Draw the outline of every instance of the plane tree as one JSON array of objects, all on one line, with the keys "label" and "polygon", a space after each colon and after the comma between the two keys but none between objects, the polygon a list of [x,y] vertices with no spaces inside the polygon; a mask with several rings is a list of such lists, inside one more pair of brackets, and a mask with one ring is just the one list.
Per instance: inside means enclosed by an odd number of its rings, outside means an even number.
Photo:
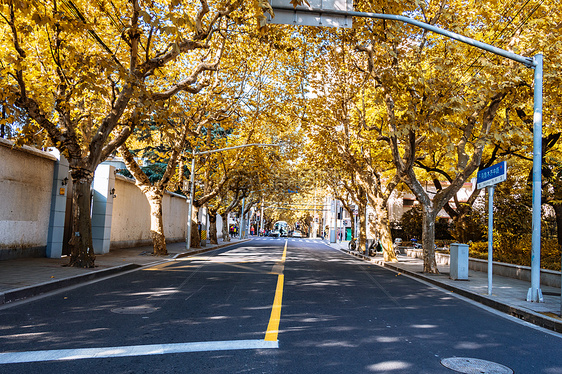
[{"label": "plane tree", "polygon": [[[395,25],[391,28],[385,23],[373,22],[362,36],[363,43],[357,49],[365,53],[364,69],[369,73],[372,84],[368,96],[370,108],[367,117],[368,124],[378,136],[389,144],[396,169],[401,180],[408,186],[423,207],[423,222],[424,272],[437,273],[434,251],[435,221],[438,213],[455,195],[480,166],[484,148],[493,140],[508,136],[503,125],[505,121],[499,108],[505,108],[508,103],[520,103],[527,99],[525,88],[525,80],[532,76],[532,72],[503,59],[477,54],[468,47],[405,25]],[[473,38],[490,37],[494,31],[493,26],[474,18],[474,9],[454,3],[444,7],[442,3],[438,4],[419,5],[418,17],[425,22],[456,31]],[[426,191],[421,181],[435,179],[416,166],[432,158],[442,160],[442,167],[452,174],[448,185],[434,194]],[[461,21],[474,27],[460,30]],[[471,63],[478,66],[476,70],[465,70]],[[490,8],[485,15],[491,17]]]},{"label": "plane tree", "polygon": [[[90,208],[90,188],[96,167],[119,147],[138,125],[149,116],[151,103],[162,102],[181,92],[198,93],[207,83],[207,73],[217,68],[226,41],[225,26],[244,19],[243,14],[257,15],[261,12],[258,2],[246,3],[240,0],[231,2],[190,1],[185,3],[175,2],[166,5],[136,0],[131,2],[93,3],[77,0],[54,0],[40,3],[31,1],[3,2],[0,6],[0,77],[1,101],[26,112],[35,127],[45,132],[51,145],[56,147],[69,160],[73,189],[72,231],[70,265],[93,268],[95,259],[91,235]],[[175,69],[182,72],[169,81],[167,73]]]},{"label": "plane tree", "polygon": [[[307,131],[311,148],[310,156],[320,158],[320,162],[326,163],[326,168],[336,168],[336,175],[347,176],[343,180],[353,181],[347,190],[360,206],[360,219],[370,219],[361,215],[365,212],[364,205],[368,204],[373,207],[375,213],[369,226],[372,230],[371,237],[379,239],[383,247],[385,261],[396,261],[395,253],[392,248],[392,240],[389,222],[388,201],[398,182],[387,143],[371,135],[366,119],[366,109],[363,96],[365,91],[365,74],[356,66],[361,57],[355,50],[356,42],[354,35],[355,31],[338,34],[318,34],[317,41],[318,50],[316,57],[309,62],[310,70],[307,78],[310,89],[310,97],[307,101],[307,114],[303,121],[303,126]],[[360,245],[366,238],[360,235]]]}]

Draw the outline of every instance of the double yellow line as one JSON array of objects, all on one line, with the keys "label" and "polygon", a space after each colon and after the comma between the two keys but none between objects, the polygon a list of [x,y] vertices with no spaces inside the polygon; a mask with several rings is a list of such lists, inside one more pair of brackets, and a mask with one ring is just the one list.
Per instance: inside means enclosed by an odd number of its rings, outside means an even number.
[{"label": "double yellow line", "polygon": [[282,256],[281,261],[276,264],[273,268],[274,272],[278,274],[278,278],[276,290],[273,304],[270,318],[268,326],[265,337],[265,341],[278,341],[278,336],[281,312],[282,301],[284,280],[284,276],[283,272],[284,268],[284,263],[286,258],[287,246],[288,242],[286,240],[285,244],[284,249]]}]

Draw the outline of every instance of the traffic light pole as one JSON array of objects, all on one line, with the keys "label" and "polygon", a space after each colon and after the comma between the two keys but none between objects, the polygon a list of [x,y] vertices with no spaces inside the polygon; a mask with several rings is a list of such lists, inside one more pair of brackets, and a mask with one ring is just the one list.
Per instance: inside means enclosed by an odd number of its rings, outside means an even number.
[{"label": "traffic light pole", "polygon": [[519,55],[441,28],[421,22],[409,17],[398,15],[328,9],[309,8],[304,10],[301,6],[297,9],[292,6],[281,6],[275,5],[272,10],[288,10],[300,15],[319,15],[356,17],[389,20],[403,22],[436,33],[520,63],[529,68],[534,69],[534,114],[533,137],[533,189],[532,212],[532,242],[531,265],[531,287],[528,292],[526,301],[543,302],[542,293],[540,289],[540,277],[541,201],[542,196],[541,177],[542,153],[542,116],[543,94],[543,55],[539,53],[532,58]]}]

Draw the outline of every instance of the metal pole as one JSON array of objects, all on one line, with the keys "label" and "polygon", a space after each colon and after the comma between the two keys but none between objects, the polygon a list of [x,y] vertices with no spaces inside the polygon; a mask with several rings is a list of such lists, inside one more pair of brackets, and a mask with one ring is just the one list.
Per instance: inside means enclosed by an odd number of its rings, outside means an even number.
[{"label": "metal pole", "polygon": [[251,226],[251,222],[253,215],[252,213],[251,215],[251,208],[249,212],[247,214],[247,224],[246,237],[248,237],[250,233]]},{"label": "metal pole", "polygon": [[337,228],[336,230],[338,215],[338,201],[337,203],[335,195],[332,201],[333,201],[333,207],[332,211],[333,219],[333,225],[330,231],[330,243],[335,243],[337,240],[337,232],[336,234]]},{"label": "metal pole", "polygon": [[315,182],[314,191],[314,211],[313,216],[312,229],[310,233],[309,234],[311,238],[316,238],[317,236],[318,228],[318,224],[314,221],[317,219],[316,198],[317,198],[316,193],[316,184]]},{"label": "metal pole", "polygon": [[344,209],[342,205],[341,209],[340,218],[341,216],[340,225],[340,235],[341,235],[340,239],[340,243],[346,240],[346,229],[344,225]]},{"label": "metal pole", "polygon": [[[263,218],[264,211],[263,202],[263,198],[262,200],[260,216],[260,232],[264,232],[263,226],[264,216]],[[259,237],[259,232],[258,235]]]},{"label": "metal pole", "polygon": [[192,220],[192,216],[194,197],[194,187],[195,165],[195,156],[197,155],[193,151],[191,167],[190,184],[190,198],[188,211],[187,224],[187,232],[186,245],[186,249],[189,250],[191,246],[191,236]]},{"label": "metal pole", "polygon": [[357,214],[354,214],[353,217],[353,236],[354,238],[358,238],[359,236],[357,230]]},{"label": "metal pole", "polygon": [[542,152],[542,124],[543,80],[543,54],[537,54],[534,58],[535,67],[534,78],[534,115],[533,138],[533,185],[532,208],[532,242],[531,265],[531,287],[528,291],[527,297],[527,301],[538,302],[544,302],[543,296],[540,287],[540,278],[541,226],[541,201],[542,197],[541,182]]},{"label": "metal pole", "polygon": [[242,208],[240,222],[240,229],[239,227],[240,233],[240,239],[243,239],[244,235],[244,231],[245,227],[244,220],[245,200],[245,196],[243,199],[242,206]]},{"label": "metal pole", "polygon": [[[336,212],[336,241],[342,242],[342,238],[341,237],[342,233],[341,229],[343,218],[343,210],[341,206],[339,209],[337,207]],[[338,214],[340,217],[340,221],[338,226],[337,222],[338,224],[337,218]]]},{"label": "metal pole", "polygon": [[369,255],[368,248],[368,243],[369,221],[368,208],[369,200],[368,195],[369,194],[365,193],[366,202],[365,209],[365,255]]},{"label": "metal pole", "polygon": [[196,152],[194,152],[194,154],[199,155],[209,154],[211,153],[222,152],[222,151],[235,149],[248,147],[255,146],[280,146],[283,144],[272,144],[256,143],[252,143],[250,144],[245,144],[237,146],[228,147],[224,148],[211,150]]},{"label": "metal pole", "polygon": [[300,8],[296,9],[292,6],[283,6],[277,5],[272,9],[277,10],[288,10],[303,14],[321,14],[345,16],[381,19],[399,21],[413,25],[448,37],[476,47],[521,63],[528,67],[536,66],[532,58],[524,57],[479,41],[470,38],[456,33],[445,30],[440,28],[405,16],[364,12],[340,10],[311,8],[307,9]]},{"label": "metal pole", "polygon": [[492,288],[493,266],[493,203],[494,189],[494,185],[488,187],[488,295],[491,296],[492,294]]}]

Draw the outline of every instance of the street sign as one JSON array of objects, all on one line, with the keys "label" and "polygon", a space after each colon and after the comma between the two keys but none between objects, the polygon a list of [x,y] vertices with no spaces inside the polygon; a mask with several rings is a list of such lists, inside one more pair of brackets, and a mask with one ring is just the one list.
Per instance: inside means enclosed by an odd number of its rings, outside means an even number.
[{"label": "street sign", "polygon": [[477,176],[477,190],[488,186],[494,185],[498,183],[506,180],[507,173],[507,169],[506,162],[504,161],[502,162],[482,170],[478,171]]},{"label": "street sign", "polygon": [[298,12],[302,10],[321,9],[326,10],[353,11],[353,0],[307,0],[309,5],[303,4],[293,9],[289,0],[269,0],[275,15],[273,19],[268,13],[268,23],[281,24],[315,26],[320,26],[352,28],[352,16],[327,15],[317,14],[306,12]]},{"label": "street sign", "polygon": [[506,180],[507,170],[506,161],[502,162],[482,170],[477,173],[477,190],[488,186],[488,267],[487,271],[488,277],[488,296],[492,295],[493,260],[493,203],[494,189],[496,184]]}]

